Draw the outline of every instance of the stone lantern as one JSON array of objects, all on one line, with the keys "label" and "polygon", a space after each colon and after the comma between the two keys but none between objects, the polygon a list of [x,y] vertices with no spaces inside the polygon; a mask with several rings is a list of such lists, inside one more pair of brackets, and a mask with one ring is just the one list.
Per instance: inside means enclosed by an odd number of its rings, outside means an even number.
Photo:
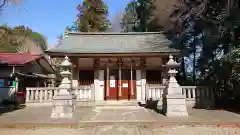
[{"label": "stone lantern", "polygon": [[59,86],[60,88],[64,88],[62,89],[60,89],[58,94],[61,95],[69,94],[70,92],[71,87],[72,85],[71,76],[72,78],[71,67],[72,69],[72,64],[67,56],[64,59],[64,60],[60,65],[62,69],[62,71],[60,73],[61,77],[62,75],[62,80],[60,85]]},{"label": "stone lantern", "polygon": [[59,90],[57,94],[53,98],[53,104],[51,118],[69,118],[73,117],[73,114],[75,106],[75,97],[72,93],[72,75],[71,71],[72,67],[72,64],[67,56],[66,56],[64,60],[60,65],[62,67],[62,71],[60,73],[63,78],[61,83],[59,86]]},{"label": "stone lantern", "polygon": [[182,95],[182,89],[180,85],[178,83],[175,77],[178,72],[178,71],[175,69],[181,65],[172,58],[174,57],[170,55],[169,57],[169,61],[166,63],[165,67],[169,68],[168,69],[168,74],[169,78],[165,93],[164,92],[163,99],[163,111],[167,117],[176,117],[180,116],[180,117],[184,116],[188,116],[187,108],[186,107],[186,103],[184,95]]}]

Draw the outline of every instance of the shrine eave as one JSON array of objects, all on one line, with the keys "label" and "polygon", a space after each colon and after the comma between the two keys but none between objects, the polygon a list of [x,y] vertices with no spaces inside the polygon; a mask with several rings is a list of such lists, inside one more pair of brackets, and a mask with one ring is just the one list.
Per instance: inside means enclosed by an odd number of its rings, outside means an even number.
[{"label": "shrine eave", "polygon": [[119,57],[126,56],[153,56],[170,55],[168,54],[174,55],[178,55],[182,52],[180,50],[173,48],[173,43],[169,40],[166,37],[163,33],[159,32],[133,32],[129,33],[69,33],[66,37],[62,39],[56,47],[44,51],[51,56],[63,56],[67,54],[69,56],[80,56],[84,57],[95,56],[121,56]]}]

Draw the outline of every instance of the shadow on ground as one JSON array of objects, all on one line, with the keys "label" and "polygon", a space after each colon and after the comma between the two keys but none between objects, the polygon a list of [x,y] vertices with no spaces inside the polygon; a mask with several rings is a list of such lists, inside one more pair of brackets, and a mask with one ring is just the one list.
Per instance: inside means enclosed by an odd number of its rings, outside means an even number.
[{"label": "shadow on ground", "polygon": [[234,98],[216,98],[214,102],[214,105],[210,103],[204,101],[200,101],[196,102],[193,108],[196,109],[214,110],[223,110],[234,113],[239,114],[240,114],[240,99]]},{"label": "shadow on ground", "polygon": [[[198,100],[193,107],[193,109],[197,109],[214,110],[223,110],[234,113],[239,114],[240,114],[240,98],[223,98],[221,99],[215,99],[215,104],[209,103],[211,102],[206,102],[206,100]],[[157,113],[159,113],[163,114],[162,107],[163,106],[159,106],[158,103],[159,102],[158,100],[154,100],[151,98],[145,101],[147,102],[144,104],[143,104],[140,102],[138,102],[138,104],[140,107],[144,107],[144,108],[153,110]]]},{"label": "shadow on ground", "polygon": [[159,100],[154,100],[151,98],[146,100],[146,104],[142,104],[141,102],[138,102],[138,105],[141,107],[143,107],[147,109],[151,109],[155,111],[157,113],[162,113],[162,109],[161,108],[163,107],[158,106],[158,104]]},{"label": "shadow on ground", "polygon": [[18,110],[23,109],[27,106],[25,105],[19,104],[15,102],[7,101],[3,101],[0,105],[0,116],[3,114],[11,112]]},{"label": "shadow on ground", "polygon": [[216,101],[216,109],[221,110],[219,109],[224,110],[235,113],[240,114],[240,98],[227,98],[225,99],[220,99]]}]

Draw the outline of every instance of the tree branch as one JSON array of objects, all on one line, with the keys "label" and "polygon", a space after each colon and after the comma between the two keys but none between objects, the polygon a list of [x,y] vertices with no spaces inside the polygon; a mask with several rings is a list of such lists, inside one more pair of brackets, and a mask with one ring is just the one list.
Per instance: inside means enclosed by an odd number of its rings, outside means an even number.
[{"label": "tree branch", "polygon": [[0,6],[1,9],[7,2],[7,0],[3,0],[3,2]]}]

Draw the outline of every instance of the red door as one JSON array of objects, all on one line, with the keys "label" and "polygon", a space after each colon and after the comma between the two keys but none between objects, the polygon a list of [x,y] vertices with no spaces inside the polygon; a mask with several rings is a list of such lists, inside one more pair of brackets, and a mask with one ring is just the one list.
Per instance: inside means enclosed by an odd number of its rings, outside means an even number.
[{"label": "red door", "polygon": [[120,79],[121,79],[119,82],[119,98],[120,100],[124,100],[129,99],[129,93],[130,95],[129,91],[131,87],[130,88],[130,84],[129,82],[131,75],[130,77],[130,73],[129,70],[123,69],[121,71],[121,75]]},{"label": "red door", "polygon": [[[110,70],[108,74],[110,75],[107,77],[106,78],[106,85],[105,94],[106,100],[125,100],[136,99],[136,77],[135,70],[132,71],[128,69],[122,69],[119,73],[119,70],[118,69],[114,70]],[[132,79],[131,81],[131,77],[132,75]],[[121,76],[118,75],[122,74],[121,75]]]},{"label": "red door", "polygon": [[109,75],[106,80],[106,94],[105,92],[106,96],[106,100],[117,100],[118,98],[118,87],[119,89],[118,84],[118,70],[117,70],[113,69],[115,70],[110,70],[109,73]]},{"label": "red door", "polygon": [[121,90],[119,87],[119,98],[120,100],[124,100],[129,99],[129,81],[127,80],[120,80],[121,82],[120,81],[121,85]]},{"label": "red door", "polygon": [[136,99],[136,84],[135,77],[136,79],[135,75],[136,75],[134,71],[136,70],[132,70],[132,73],[130,69],[122,69],[121,71],[120,86],[121,86],[119,90],[120,92],[119,91],[120,95],[119,93],[119,99],[123,100],[127,100]]}]

